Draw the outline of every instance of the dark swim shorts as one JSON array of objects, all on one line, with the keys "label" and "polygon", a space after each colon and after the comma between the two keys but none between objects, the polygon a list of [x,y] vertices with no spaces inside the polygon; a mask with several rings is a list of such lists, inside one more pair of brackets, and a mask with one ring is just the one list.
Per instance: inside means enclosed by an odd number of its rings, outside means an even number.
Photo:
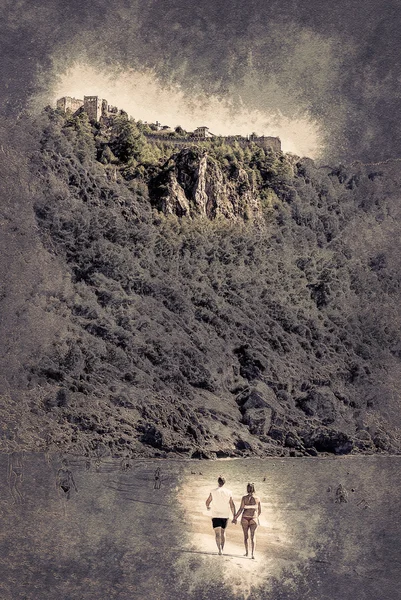
[{"label": "dark swim shorts", "polygon": [[225,529],[227,525],[228,519],[229,518],[212,518],[213,528],[221,527],[221,528]]}]

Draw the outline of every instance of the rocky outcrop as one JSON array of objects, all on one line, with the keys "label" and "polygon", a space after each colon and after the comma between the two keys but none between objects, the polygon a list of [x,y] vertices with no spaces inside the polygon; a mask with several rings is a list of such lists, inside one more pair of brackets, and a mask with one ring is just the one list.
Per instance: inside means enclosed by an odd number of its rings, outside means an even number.
[{"label": "rocky outcrop", "polygon": [[205,152],[195,148],[181,150],[179,154],[174,155],[164,166],[162,172],[150,182],[149,186],[151,199],[154,205],[166,214],[175,214],[181,217],[193,217],[198,216],[207,218],[211,220],[221,217],[229,219],[255,220],[261,217],[261,206],[258,194],[247,171],[240,166],[225,172],[217,162]]},{"label": "rocky outcrop", "polygon": [[248,409],[244,412],[243,419],[243,423],[249,425],[250,434],[251,433],[255,435],[264,436],[268,435],[272,422],[273,412],[271,408],[265,407],[267,408],[254,408]]},{"label": "rocky outcrop", "polygon": [[340,403],[330,388],[324,386],[311,389],[301,398],[297,398],[292,410],[288,411],[288,403],[282,401],[287,395],[274,390],[262,381],[254,379],[246,388],[237,395],[236,399],[241,415],[241,423],[247,426],[251,435],[268,444],[274,443],[281,448],[283,453],[293,456],[317,456],[320,452],[340,455],[355,452],[389,451],[392,446],[391,441],[380,430],[373,438],[365,429],[354,433],[347,433],[341,430],[341,416]]},{"label": "rocky outcrop", "polygon": [[161,198],[161,209],[165,215],[174,214],[181,217],[190,216],[190,207],[189,202],[182,187],[180,186],[174,173],[169,171],[168,177],[167,190],[167,194]]},{"label": "rocky outcrop", "polygon": [[303,397],[297,399],[297,405],[306,415],[318,417],[324,425],[328,425],[334,422],[336,418],[336,407],[338,403],[333,391],[327,387],[322,387],[320,388],[311,390]]},{"label": "rocky outcrop", "polygon": [[261,436],[264,438],[269,435],[270,430],[278,415],[283,415],[283,410],[273,390],[261,381],[255,381],[252,385],[238,395],[236,401],[240,408],[242,415],[242,422],[248,426],[251,434]]},{"label": "rocky outcrop", "polygon": [[304,434],[302,442],[306,448],[312,448],[320,452],[324,452],[338,454],[338,455],[350,453],[353,449],[354,445],[352,438],[345,433],[332,429],[320,426],[318,426],[308,433]]}]

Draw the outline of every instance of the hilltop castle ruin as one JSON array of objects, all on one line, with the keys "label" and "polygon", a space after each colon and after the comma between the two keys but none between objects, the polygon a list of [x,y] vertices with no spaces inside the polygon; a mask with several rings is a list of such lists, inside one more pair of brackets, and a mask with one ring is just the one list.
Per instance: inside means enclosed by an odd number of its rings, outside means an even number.
[{"label": "hilltop castle ruin", "polygon": [[108,104],[107,100],[101,98],[97,96],[84,96],[83,100],[78,99],[66,96],[57,100],[57,108],[65,112],[70,112],[74,114],[78,114],[84,111],[88,116],[89,120],[92,120],[98,122],[107,117],[118,113],[118,108]]},{"label": "hilltop castle ruin", "polygon": [[[57,99],[57,108],[65,113],[69,112],[75,115],[85,112],[91,121],[107,123],[107,119],[118,114],[119,110],[117,107],[109,105],[106,99],[102,99],[97,96],[84,96],[83,100],[67,96]],[[143,132],[143,135],[150,141],[160,141],[169,142],[174,141],[175,144],[181,145],[198,141],[205,141],[220,137],[212,134],[206,126],[197,127],[192,133],[188,133],[185,137],[173,138],[167,136],[174,132],[167,126],[161,127],[159,122],[154,123],[155,132]],[[281,151],[281,141],[279,137],[265,136],[257,136],[253,134],[247,137],[241,136],[224,136],[224,139],[230,142],[236,141],[242,146],[246,146],[250,143],[253,142],[264,148],[279,152]]]}]

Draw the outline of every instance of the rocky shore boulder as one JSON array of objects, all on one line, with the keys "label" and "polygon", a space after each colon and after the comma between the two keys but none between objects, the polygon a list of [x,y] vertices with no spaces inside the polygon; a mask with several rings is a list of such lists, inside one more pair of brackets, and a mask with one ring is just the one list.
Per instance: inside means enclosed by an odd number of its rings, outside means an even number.
[{"label": "rocky shore boulder", "polygon": [[344,433],[327,427],[317,426],[316,428],[307,433],[300,434],[303,444],[307,448],[313,448],[320,452],[324,452],[333,453],[339,455],[348,454],[354,449],[354,443],[351,437]]}]

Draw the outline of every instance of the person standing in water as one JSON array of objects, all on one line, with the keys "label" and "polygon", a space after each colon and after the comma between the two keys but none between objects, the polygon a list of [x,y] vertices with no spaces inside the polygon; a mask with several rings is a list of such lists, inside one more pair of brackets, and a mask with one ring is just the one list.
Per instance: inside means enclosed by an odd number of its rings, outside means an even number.
[{"label": "person standing in water", "polygon": [[56,478],[56,487],[61,494],[62,497],[66,500],[70,499],[72,485],[77,493],[78,491],[76,484],[69,466],[68,460],[64,458],[62,461],[62,466],[58,470]]},{"label": "person standing in water", "polygon": [[245,556],[248,556],[248,536],[250,530],[251,538],[251,558],[254,559],[254,554],[256,546],[256,532],[259,522],[258,518],[261,513],[261,506],[260,499],[254,495],[255,493],[255,488],[253,483],[248,483],[247,488],[247,495],[243,496],[239,510],[234,516],[233,523],[236,524],[238,517],[242,513],[241,525],[243,529],[245,550],[246,552]]},{"label": "person standing in water", "polygon": [[158,491],[161,487],[161,478],[160,467],[157,467],[157,468],[154,475],[154,489],[158,489]]},{"label": "person standing in water", "polygon": [[24,478],[24,463],[23,465],[24,456],[23,452],[17,452],[15,451],[8,455],[7,479],[12,497],[15,504],[19,504],[23,503],[24,497],[22,491],[22,485]]},{"label": "person standing in water", "polygon": [[232,492],[228,489],[224,487],[225,480],[221,475],[218,479],[218,487],[211,491],[206,501],[206,506],[208,510],[211,510],[210,504],[212,504],[212,523],[214,531],[219,555],[223,554],[225,542],[225,531],[231,510],[233,516],[235,519],[235,507],[232,496]]}]

